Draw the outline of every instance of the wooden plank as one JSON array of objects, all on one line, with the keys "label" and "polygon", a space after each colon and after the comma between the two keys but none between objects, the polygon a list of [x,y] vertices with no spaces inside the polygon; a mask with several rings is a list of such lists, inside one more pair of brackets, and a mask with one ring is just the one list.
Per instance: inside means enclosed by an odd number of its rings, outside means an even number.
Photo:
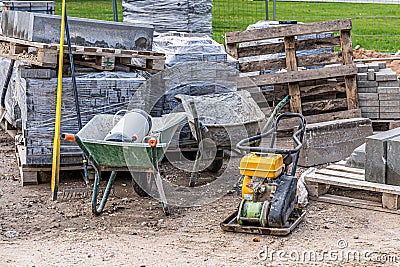
[{"label": "wooden plank", "polygon": [[352,172],[346,172],[341,170],[337,170],[325,168],[326,169],[321,169],[316,171],[316,173],[330,176],[337,177],[341,177],[345,178],[358,180],[363,181],[365,180],[365,174],[356,174]]},{"label": "wooden plank", "polygon": [[237,45],[235,44],[226,44],[226,52],[233,57],[233,58],[238,59],[238,54]]},{"label": "wooden plank", "polygon": [[321,95],[334,92],[335,93],[342,93],[346,92],[345,84],[344,82],[340,82],[340,83],[323,84],[319,85],[303,87],[300,87],[300,92],[302,97],[314,96]]},{"label": "wooden plank", "polygon": [[[342,172],[356,174],[363,176],[365,176],[365,171],[364,169],[348,167],[343,165],[333,164],[331,164],[326,167],[327,170],[341,171]],[[365,177],[361,177],[361,179],[365,179]]]},{"label": "wooden plank", "polygon": [[[347,100],[349,109],[354,109],[358,108],[358,96],[357,89],[356,76],[354,75],[350,75],[352,76],[345,76],[346,92]],[[340,33],[342,50],[343,62],[347,65],[354,64],[353,60],[352,45],[350,30],[341,30]]]},{"label": "wooden plank", "polygon": [[[270,54],[285,53],[284,43],[276,43],[274,44],[267,44],[255,46],[251,46],[241,47],[238,48],[238,56],[239,58],[255,56]],[[306,50],[316,49],[321,48],[329,48],[337,46],[340,46],[340,36],[332,36],[325,38],[319,38],[303,40],[296,40],[296,44],[297,51]]]},{"label": "wooden plank", "polygon": [[337,186],[346,187],[350,188],[363,190],[370,191],[386,193],[400,195],[400,186],[395,186],[370,182],[343,178],[339,177],[335,177],[319,174],[314,172],[309,174],[305,177],[306,181],[327,184]]},{"label": "wooden plank", "polygon": [[381,203],[373,201],[364,200],[335,195],[325,194],[325,195],[318,197],[317,200],[323,202],[339,205],[341,205],[359,208],[373,210],[383,212],[398,214],[400,214],[400,210],[394,210],[383,208]]},{"label": "wooden plank", "polygon": [[[286,58],[286,68],[288,72],[289,73],[293,72],[297,72],[297,63],[296,54],[295,39],[294,35],[289,37],[284,37],[284,41]],[[298,113],[302,114],[302,107],[300,94],[300,90],[298,82],[294,82],[296,83],[290,83],[289,82],[288,87],[290,98],[290,108],[291,112]]]},{"label": "wooden plank", "polygon": [[[341,52],[333,52],[335,53],[323,54],[317,54],[313,55],[296,57],[297,61],[297,66],[300,67],[319,66],[323,66],[333,64],[342,63],[343,61],[341,54]],[[275,70],[282,69],[286,67],[287,63],[285,58],[277,58],[273,59],[256,61],[252,61],[240,63],[240,72],[251,72],[265,70]]]},{"label": "wooden plank", "polygon": [[316,112],[321,113],[329,111],[333,111],[343,109],[347,109],[347,100],[344,98],[340,99],[335,99],[323,100],[311,102],[303,102],[302,107],[303,113],[312,112]]},{"label": "wooden plank", "polygon": [[261,29],[249,30],[242,31],[238,32],[229,32],[225,34],[226,45],[229,45],[243,42],[247,42],[261,40],[278,38],[288,36],[294,36],[310,34],[317,33],[338,31],[343,30],[352,30],[352,24],[351,19],[345,19],[343,20],[336,20],[303,24],[288,25],[284,25],[279,27],[273,27]]},{"label": "wooden plank", "polygon": [[312,69],[304,71],[290,72],[267,74],[249,77],[242,77],[238,78],[238,89],[252,88],[255,86],[259,86],[272,85],[292,82],[296,82],[321,79],[353,75],[357,74],[357,69],[355,64],[350,65],[333,66],[319,69]]},{"label": "wooden plank", "polygon": [[382,195],[382,206],[385,208],[393,210],[397,210],[400,209],[400,196],[398,195],[396,195],[384,193]]}]

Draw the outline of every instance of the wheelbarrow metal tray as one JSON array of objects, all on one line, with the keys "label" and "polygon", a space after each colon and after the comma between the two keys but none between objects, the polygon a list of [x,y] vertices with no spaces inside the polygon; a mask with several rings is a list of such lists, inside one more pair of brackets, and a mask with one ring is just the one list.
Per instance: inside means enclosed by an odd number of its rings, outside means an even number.
[{"label": "wheelbarrow metal tray", "polygon": [[202,138],[210,138],[215,142],[217,146],[223,146],[228,147],[233,146],[243,138],[256,135],[260,129],[260,122],[265,119],[265,115],[251,96],[249,92],[244,91],[198,96],[177,95],[176,98],[180,99],[187,114],[191,130],[196,139],[197,139],[194,123],[193,112],[190,105],[190,101],[194,101],[195,107],[200,121],[208,130],[207,134],[202,130]]},{"label": "wheelbarrow metal tray", "polygon": [[[116,142],[104,141],[105,137],[119,118],[112,115],[102,114],[96,116],[85,125],[76,135],[78,144],[82,150],[86,155],[96,166],[102,170],[111,170],[117,168],[137,169],[139,171],[145,171],[153,167],[152,162],[152,148],[146,143],[138,143]],[[158,118],[153,118],[153,127],[151,132],[159,135],[160,143],[156,145],[157,160],[161,160],[177,127],[182,120],[186,118],[185,113],[174,113],[167,116]]]}]

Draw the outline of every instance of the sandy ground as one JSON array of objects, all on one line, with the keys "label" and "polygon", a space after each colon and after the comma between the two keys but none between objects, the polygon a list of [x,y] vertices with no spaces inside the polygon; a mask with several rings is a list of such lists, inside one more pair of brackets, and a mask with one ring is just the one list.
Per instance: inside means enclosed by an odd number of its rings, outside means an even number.
[{"label": "sandy ground", "polygon": [[[285,237],[263,236],[225,232],[221,230],[219,223],[235,210],[240,199],[232,192],[206,206],[187,208],[172,207],[172,216],[165,216],[158,201],[150,198],[141,198],[134,193],[128,179],[117,178],[115,192],[106,206],[105,211],[101,216],[92,216],[89,198],[67,200],[55,202],[50,200],[50,189],[48,184],[33,186],[21,187],[11,138],[0,131],[0,184],[0,266],[199,266],[400,266],[400,242],[399,215],[314,202],[308,206],[306,218],[291,235]],[[164,175],[171,175],[172,171],[164,166]]]}]

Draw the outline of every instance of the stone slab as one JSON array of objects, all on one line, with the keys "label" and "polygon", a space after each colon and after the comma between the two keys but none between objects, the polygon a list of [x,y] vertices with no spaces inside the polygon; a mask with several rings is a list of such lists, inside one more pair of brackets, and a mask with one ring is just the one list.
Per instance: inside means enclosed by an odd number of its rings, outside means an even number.
[{"label": "stone slab", "polygon": [[378,86],[381,87],[399,87],[399,85],[400,85],[398,80],[394,81],[382,81],[378,82]]},{"label": "stone slab", "polygon": [[377,62],[378,65],[380,69],[385,69],[386,67],[386,62]]},{"label": "stone slab", "polygon": [[359,100],[366,101],[375,100],[379,100],[378,95],[377,93],[358,93],[358,96]]},{"label": "stone slab", "polygon": [[360,98],[359,102],[359,106],[372,106],[379,107],[379,100],[361,100]]},{"label": "stone slab", "polygon": [[400,88],[398,87],[378,87],[377,90],[378,93],[381,94],[400,94]]},{"label": "stone slab", "polygon": [[375,79],[375,73],[374,69],[368,69],[367,76],[367,80],[374,81]]},{"label": "stone slab", "polygon": [[299,166],[307,167],[338,161],[346,158],[352,153],[354,149],[365,142],[365,137],[372,135],[372,124],[370,119],[366,118],[355,118],[351,119],[344,119],[320,123],[308,124],[306,128],[306,131],[303,142],[303,147],[300,154],[299,162]]},{"label": "stone slab", "polygon": [[400,100],[380,100],[379,102],[379,106],[392,107],[400,106]]},{"label": "stone slab", "polygon": [[357,81],[357,87],[377,87],[378,85],[379,84],[375,81]]},{"label": "stone slab", "polygon": [[378,63],[368,63],[366,64],[368,67],[368,69],[372,69],[376,72],[378,72],[380,70],[379,65]]},{"label": "stone slab", "polygon": [[366,73],[368,70],[368,66],[365,64],[356,64],[358,74],[359,73]]},{"label": "stone slab", "polygon": [[373,113],[362,112],[362,114],[361,114],[363,118],[378,119],[379,119],[379,112],[371,112]]},{"label": "stone slab", "polygon": [[[153,34],[154,30],[152,26],[145,24],[132,24],[77,18],[68,18],[72,45],[76,45],[102,47],[105,48],[128,49],[135,50],[152,50]],[[15,11],[2,11],[1,26],[2,31],[5,36],[34,42],[51,43],[59,44],[60,34],[61,16]]]},{"label": "stone slab", "polygon": [[392,185],[400,185],[400,137],[397,137],[392,139],[388,140],[387,145],[387,162],[386,179],[386,183]]},{"label": "stone slab", "polygon": [[368,74],[366,73],[358,73],[356,77],[357,77],[357,81],[364,81],[368,80]]},{"label": "stone slab", "polygon": [[351,154],[347,160],[346,165],[350,167],[363,169],[365,168],[366,154],[366,145],[365,143],[355,149],[354,150]]},{"label": "stone slab", "polygon": [[379,108],[379,112],[384,113],[396,113],[400,112],[400,106],[380,106]]},{"label": "stone slab", "polygon": [[21,68],[20,70],[20,74],[21,78],[28,78],[45,79],[57,78],[57,74],[56,70],[52,69],[35,69]]},{"label": "stone slab", "polygon": [[390,94],[382,93],[383,94],[379,94],[379,100],[382,101],[395,101],[400,100],[400,93],[394,93]]},{"label": "stone slab", "polygon": [[380,111],[380,107],[373,107],[368,106],[364,107],[360,107],[361,112],[364,113],[379,113]]},{"label": "stone slab", "polygon": [[379,118],[382,119],[399,119],[400,117],[400,112],[389,112],[391,113],[384,112],[380,112],[379,114]]},{"label": "stone slab", "polygon": [[394,72],[377,72],[379,73],[375,73],[375,79],[377,82],[384,81],[397,81],[397,74]]},{"label": "stone slab", "polygon": [[380,133],[366,138],[366,154],[365,173],[365,177],[366,181],[379,183],[386,184],[386,172],[387,150],[387,141],[396,137],[400,136],[400,128],[396,128],[391,130]]},{"label": "stone slab", "polygon": [[359,87],[358,89],[358,93],[377,93],[377,87]]}]

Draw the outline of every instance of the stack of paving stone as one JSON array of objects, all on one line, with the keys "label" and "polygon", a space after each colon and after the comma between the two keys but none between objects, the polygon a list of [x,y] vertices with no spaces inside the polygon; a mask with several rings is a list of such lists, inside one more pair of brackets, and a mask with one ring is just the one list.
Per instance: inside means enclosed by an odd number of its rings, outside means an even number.
[{"label": "stack of paving stone", "polygon": [[153,48],[154,52],[164,53],[166,56],[166,60],[165,64],[167,67],[171,67],[176,64],[190,62],[228,62],[233,67],[237,68],[237,60],[227,54],[223,45],[218,43],[208,36],[203,34],[186,33],[178,32],[167,32],[154,37]]},{"label": "stack of paving stone", "polygon": [[357,81],[359,104],[363,117],[367,117],[373,119],[400,119],[400,92],[399,83],[396,72],[392,71],[390,68],[386,68],[386,63],[380,62],[381,63],[358,64],[357,67],[358,72],[357,77]]},{"label": "stack of paving stone", "polygon": [[[53,142],[57,84],[56,70],[35,67],[16,61],[11,82],[6,95],[6,112],[5,119],[21,133],[17,139],[21,165],[49,165],[52,161],[52,146]],[[144,102],[138,89],[145,80],[140,74],[133,72],[103,72],[99,73],[92,69],[76,66],[76,79],[83,126],[96,114],[114,114],[118,111],[134,104],[136,108],[143,108]],[[91,46],[120,49],[151,50],[153,37],[153,27],[147,25],[137,24],[136,25],[102,21],[70,18],[71,42],[76,45]],[[23,43],[31,43],[40,42],[52,44],[58,42],[60,31],[60,16],[14,11],[3,11],[1,26],[4,36],[22,40]],[[61,127],[63,133],[78,133],[78,126],[71,78],[64,73],[63,82],[63,93]],[[61,147],[61,164],[81,164],[81,153],[79,148],[72,143],[62,142]],[[0,58],[0,87],[4,84],[10,60],[5,58]],[[64,65],[68,70],[68,64]]]}]

